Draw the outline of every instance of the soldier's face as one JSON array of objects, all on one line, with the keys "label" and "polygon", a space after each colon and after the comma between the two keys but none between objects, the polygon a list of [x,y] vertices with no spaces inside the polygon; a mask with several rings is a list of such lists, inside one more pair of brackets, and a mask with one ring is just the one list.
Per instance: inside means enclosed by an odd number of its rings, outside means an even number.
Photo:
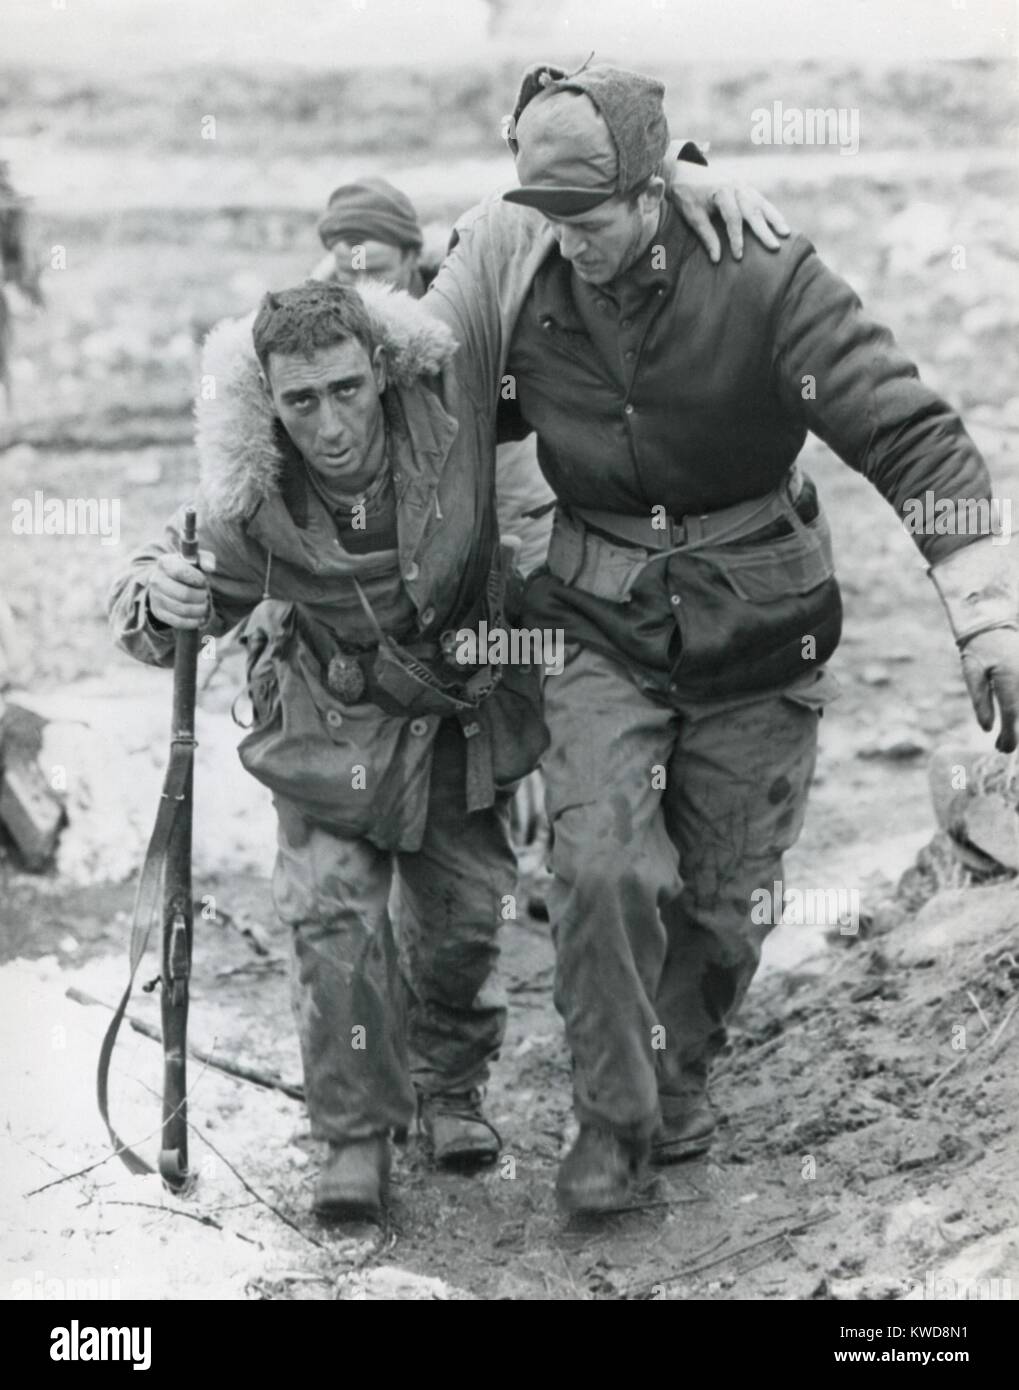
[{"label": "soldier's face", "polygon": [[372,461],[378,451],[372,450],[385,426],[380,396],[385,387],[385,370],[381,349],[376,349],[373,358],[359,341],[350,337],[306,355],[271,353],[267,365],[267,383],[276,411],[295,446],[326,486],[342,493],[354,493],[370,482],[377,466]]},{"label": "soldier's face", "polygon": [[553,229],[561,254],[572,266],[577,275],[586,282],[597,285],[608,283],[631,266],[657,226],[662,192],[654,188],[651,193],[642,193],[635,204],[624,198],[614,198],[587,213],[567,218],[545,217]]},{"label": "soldier's face", "polygon": [[337,240],[330,247],[336,266],[335,277],[340,283],[353,284],[362,275],[381,280],[399,289],[408,289],[411,285],[418,261],[417,253],[379,241],[370,240],[353,244]]}]

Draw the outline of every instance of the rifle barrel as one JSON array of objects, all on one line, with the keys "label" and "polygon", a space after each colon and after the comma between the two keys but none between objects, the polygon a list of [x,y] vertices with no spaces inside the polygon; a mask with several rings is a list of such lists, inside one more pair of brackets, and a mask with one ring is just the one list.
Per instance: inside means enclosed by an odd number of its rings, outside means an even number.
[{"label": "rifle barrel", "polygon": [[[188,1181],[186,1041],[193,934],[192,878],[191,873],[193,768],[188,771],[180,807],[167,848],[163,901],[162,936],[161,1008],[164,1054],[163,1124],[159,1171],[167,1187],[178,1191]],[[174,662],[172,742],[195,746],[194,735],[199,631],[193,629],[177,631]],[[199,563],[195,508],[185,510],[181,555],[192,563]]]}]

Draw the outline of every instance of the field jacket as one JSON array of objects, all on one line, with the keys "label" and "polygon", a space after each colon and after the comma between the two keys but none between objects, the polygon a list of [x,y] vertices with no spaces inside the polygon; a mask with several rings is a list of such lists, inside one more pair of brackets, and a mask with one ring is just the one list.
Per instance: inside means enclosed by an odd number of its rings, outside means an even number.
[{"label": "field jacket", "polygon": [[[550,226],[536,212],[490,198],[456,224],[456,245],[424,299],[481,366],[479,409],[497,393],[518,342],[535,342],[530,366],[540,409],[539,456],[551,481],[572,484],[566,504],[647,514],[668,495],[691,498],[695,514],[717,511],[772,492],[785,482],[810,430],[876,487],[902,518],[909,515],[911,498],[988,499],[991,482],[985,465],[955,412],[923,382],[888,330],[867,317],[853,289],[825,266],[806,237],[796,234],[771,254],[749,237],[744,259],[712,265],[694,234],[685,228],[679,271],[662,289],[636,365],[621,390],[594,380],[596,349],[576,321],[559,322],[554,310],[529,293],[538,267],[558,253]],[[644,587],[664,572],[664,610],[673,638],[663,643],[658,611],[637,614],[641,583],[615,595],[590,593],[548,572],[531,578],[527,620],[563,626],[568,635],[649,670],[678,698],[712,698],[780,685],[804,672],[803,637],[814,637],[810,658],[820,664],[833,652],[841,633],[841,602],[822,513],[801,534],[810,554],[800,555],[796,535],[755,544],[745,536],[656,562]],[[969,535],[914,534],[914,541],[931,564],[977,538]],[[633,484],[637,459],[662,471],[648,483],[654,495],[641,496]]]},{"label": "field jacket", "polygon": [[[455,712],[429,689],[385,693],[406,676],[392,661],[378,663],[379,631],[417,658],[439,650],[440,636],[477,617],[497,559],[493,479],[493,411],[478,417],[471,403],[484,392],[449,331],[406,295],[368,284],[361,291],[385,355],[388,384],[383,400],[397,500],[398,551],[353,555],[344,550],[332,519],[273,415],[271,403],[260,385],[249,319],[222,323],[210,335],[203,354],[203,382],[213,384],[196,406],[201,485],[197,502],[199,542],[213,599],[208,635],[222,635],[242,621],[255,723],[239,750],[245,767],[314,821],[343,835],[365,837],[385,849],[417,850],[423,836],[434,739],[443,717],[459,717],[469,744],[467,795],[470,810],[492,803],[494,792],[531,769],[544,745],[536,671],[498,672],[479,708]],[[108,605],[112,630],[119,647],[148,664],[167,666],[173,662],[174,633],[153,621],[147,606],[148,577],[159,555],[180,549],[183,508],[169,523],[164,538],[137,551],[113,586]],[[367,690],[345,700],[334,693],[330,660],[364,660]],[[382,670],[382,685],[372,684],[374,670]]]}]

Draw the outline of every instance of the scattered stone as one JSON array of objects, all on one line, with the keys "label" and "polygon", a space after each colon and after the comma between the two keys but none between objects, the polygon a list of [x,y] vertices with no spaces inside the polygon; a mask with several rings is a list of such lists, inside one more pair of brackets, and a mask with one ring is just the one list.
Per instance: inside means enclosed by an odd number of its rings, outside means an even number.
[{"label": "scattered stone", "polygon": [[885,666],[879,663],[868,663],[861,668],[859,675],[861,682],[869,686],[885,686],[890,684],[892,679],[891,675]]},{"label": "scattered stone", "polygon": [[962,863],[976,874],[986,874],[998,867],[1019,872],[1019,784],[1009,756],[992,751],[977,751],[951,746],[941,746],[932,754],[928,776],[932,804],[940,829],[950,837],[953,850]]},{"label": "scattered stone", "polygon": [[63,804],[49,786],[35,758],[20,749],[8,748],[3,751],[3,774],[0,786],[0,820],[16,845],[29,871],[40,871],[53,855],[64,816]]},{"label": "scattered stone", "polygon": [[877,739],[861,747],[857,752],[858,757],[864,759],[883,759],[891,761],[908,761],[927,753],[930,745],[927,739],[916,730],[903,728],[886,732]]},{"label": "scattered stone", "polygon": [[979,908],[974,904],[974,889],[946,889],[935,894],[910,921],[904,922],[889,940],[887,950],[902,964],[918,964],[925,960],[936,960],[942,969],[947,969],[952,956],[978,942],[992,943],[1019,927],[1019,895],[1012,880],[982,886],[979,890]]},{"label": "scattered stone", "polygon": [[906,1298],[913,1286],[911,1281],[884,1275],[877,1275],[842,1280],[829,1277],[824,1278],[812,1296],[816,1299],[829,1299],[835,1301],[888,1301]]}]

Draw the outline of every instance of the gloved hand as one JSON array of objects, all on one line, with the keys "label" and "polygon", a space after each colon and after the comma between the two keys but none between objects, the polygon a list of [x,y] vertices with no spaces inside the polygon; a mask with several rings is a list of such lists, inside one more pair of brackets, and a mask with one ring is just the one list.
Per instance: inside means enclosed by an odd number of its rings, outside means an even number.
[{"label": "gloved hand", "polygon": [[986,732],[994,727],[996,699],[1002,721],[995,748],[1006,753],[1016,750],[1019,715],[1019,578],[1003,551],[991,537],[983,537],[956,551],[928,571],[943,603],[962,656],[963,673],[979,724]]},{"label": "gloved hand", "polygon": [[1019,629],[1002,627],[985,631],[970,638],[962,647],[962,665],[964,678],[981,728],[989,732],[995,724],[995,696],[1001,719],[1001,726],[995,747],[1007,754],[1017,748],[1017,722],[1019,718]]}]

